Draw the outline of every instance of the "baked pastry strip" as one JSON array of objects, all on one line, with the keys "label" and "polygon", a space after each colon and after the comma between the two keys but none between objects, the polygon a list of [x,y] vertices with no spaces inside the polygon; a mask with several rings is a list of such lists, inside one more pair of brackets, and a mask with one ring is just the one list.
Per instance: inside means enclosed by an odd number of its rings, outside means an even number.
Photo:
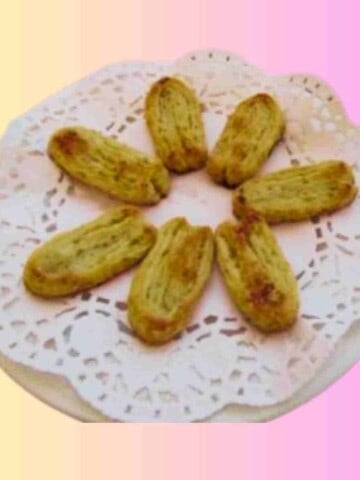
[{"label": "baked pastry strip", "polygon": [[145,222],[141,213],[133,207],[125,206],[112,209],[92,221],[70,231],[58,234],[34,251],[27,261],[24,269],[23,278],[25,285],[29,291],[43,297],[55,297],[73,294],[100,284],[135,265],[146,255],[156,241],[156,228]]},{"label": "baked pastry strip", "polygon": [[208,227],[196,226],[190,226],[184,218],[178,217],[169,221],[160,228],[158,238],[154,247],[136,272],[131,285],[128,302],[129,320],[137,335],[147,342],[153,344],[159,344],[168,341],[184,329],[188,322],[193,307],[200,296],[210,275],[213,262],[214,246],[212,230]]},{"label": "baked pastry strip", "polygon": [[85,184],[95,187],[125,202],[138,205],[150,205],[157,204],[168,193],[170,186],[170,178],[168,172],[159,159],[150,157],[143,153],[110,137],[105,136],[98,131],[76,126],[63,128],[55,132],[50,139],[48,145],[48,154],[54,162],[71,176]]},{"label": "baked pastry strip", "polygon": [[213,150],[209,155],[207,163],[207,170],[209,174],[216,183],[229,187],[235,187],[254,175],[258,171],[270,154],[275,145],[283,136],[285,125],[283,114],[275,99],[268,94],[260,93],[241,102],[230,116]]},{"label": "baked pastry strip", "polygon": [[202,168],[205,164],[207,157],[204,128],[201,116],[201,106],[193,90],[180,80],[173,77],[164,77],[152,85],[146,97],[145,108],[145,118],[158,155],[168,169],[178,173],[184,173]]},{"label": "baked pastry strip", "polygon": [[235,215],[241,217],[244,206],[249,206],[264,217],[270,223],[290,222],[307,219],[325,213],[329,213],[344,207],[353,201],[357,194],[357,188],[351,167],[344,162],[335,160],[329,160],[314,165],[284,169],[249,180],[236,189],[233,195],[233,211]]},{"label": "baked pastry strip", "polygon": [[238,223],[227,221],[223,223],[217,228],[215,236],[216,242],[216,257],[224,280],[230,295],[240,312],[244,314],[249,323],[265,333],[277,332],[288,328],[295,322],[299,306],[299,299],[296,279],[275,238],[264,219],[250,210],[244,211]]}]

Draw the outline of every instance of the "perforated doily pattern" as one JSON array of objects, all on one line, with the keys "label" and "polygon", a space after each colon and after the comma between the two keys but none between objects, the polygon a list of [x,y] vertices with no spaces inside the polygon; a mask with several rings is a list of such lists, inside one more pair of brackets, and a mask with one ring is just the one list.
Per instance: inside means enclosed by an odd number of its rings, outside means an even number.
[{"label": "perforated doily pattern", "polygon": [[[350,125],[336,96],[323,82],[308,76],[270,78],[231,54],[208,51],[189,55],[173,64],[157,63],[122,63],[108,67],[66,89],[11,124],[1,143],[0,208],[0,350],[11,359],[39,370],[60,374],[68,378],[81,397],[113,420],[142,421],[189,421],[203,419],[228,404],[271,405],[288,398],[313,376],[326,359],[337,341],[360,316],[360,207],[358,199],[346,210],[308,222],[276,227],[275,232],[297,276],[301,297],[301,310],[297,324],[291,331],[267,337],[250,328],[230,301],[216,269],[187,329],[174,342],[159,348],[147,347],[135,338],[128,325],[126,298],[133,270],[91,291],[61,300],[45,301],[28,294],[21,282],[23,264],[32,250],[51,235],[89,220],[115,201],[74,181],[60,171],[46,156],[47,139],[54,129],[66,125],[80,124],[100,130],[145,151],[153,152],[143,118],[144,93],[152,82],[165,74],[177,74],[193,85],[202,102],[209,148],[213,145],[229,113],[240,100],[256,92],[267,91],[277,96],[287,116],[287,131],[283,142],[277,147],[264,167],[264,171],[331,158],[343,158],[351,164],[359,182],[360,133],[358,129]],[[144,214],[157,225],[174,216],[185,215],[193,223],[215,225],[231,216],[230,191],[212,184],[204,171],[188,175],[173,177],[171,195],[157,206],[144,209]]]}]

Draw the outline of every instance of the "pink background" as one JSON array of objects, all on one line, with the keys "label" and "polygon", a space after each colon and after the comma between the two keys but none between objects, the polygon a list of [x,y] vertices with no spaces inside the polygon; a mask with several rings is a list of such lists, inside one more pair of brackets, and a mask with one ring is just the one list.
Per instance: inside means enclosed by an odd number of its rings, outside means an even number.
[{"label": "pink background", "polygon": [[[309,1],[267,0],[177,0],[2,0],[0,7],[0,56],[2,64],[0,98],[0,128],[2,132],[9,121],[53,92],[106,64],[124,59],[173,59],[191,50],[210,47],[231,50],[270,73],[308,72],[320,76],[333,86],[343,101],[352,120],[360,124],[360,57],[358,51],[360,43],[360,4],[354,0],[315,0]],[[147,479],[161,480],[194,478],[209,479],[331,479],[360,479],[359,441],[360,417],[360,363],[321,396],[299,409],[269,424],[255,425],[82,425],[45,406],[24,392],[0,372],[1,398],[0,421],[0,478],[12,480]]]}]

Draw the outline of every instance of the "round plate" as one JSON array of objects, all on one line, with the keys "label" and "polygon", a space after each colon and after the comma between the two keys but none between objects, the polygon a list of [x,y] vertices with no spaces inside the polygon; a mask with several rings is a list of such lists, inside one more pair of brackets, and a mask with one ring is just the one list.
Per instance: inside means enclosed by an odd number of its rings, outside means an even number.
[{"label": "round plate", "polygon": [[[264,91],[276,96],[284,111],[287,125],[285,136],[264,166],[263,172],[328,158],[345,158],[353,168],[355,176],[359,178],[360,131],[349,123],[340,102],[330,88],[318,79],[308,76],[269,77],[235,56],[225,52],[208,51],[191,54],[173,63],[122,63],[102,69],[47,100],[11,124],[1,143],[0,208],[0,339],[1,363],[6,371],[27,389],[55,407],[83,420],[146,421],[247,420],[258,421],[278,416],[320,392],[355,362],[359,335],[356,322],[359,317],[360,289],[359,282],[360,233],[354,220],[360,213],[359,199],[343,211],[311,221],[274,227],[274,231],[297,277],[301,294],[301,312],[294,328],[278,335],[264,336],[250,327],[231,302],[216,268],[187,328],[178,339],[158,349],[147,348],[133,335],[127,324],[126,299],[133,270],[89,292],[65,299],[46,301],[31,296],[23,287],[21,278],[24,262],[34,247],[54,233],[83,223],[116,202],[99,193],[81,185],[59,171],[46,155],[47,139],[56,128],[76,123],[102,131],[151,154],[153,149],[144,120],[144,93],[155,80],[165,75],[178,75],[193,86],[203,106],[208,146],[212,148],[229,114],[237,103],[255,92]],[[230,191],[213,184],[202,170],[187,176],[174,176],[169,197],[155,207],[143,209],[145,214],[157,227],[173,216],[186,215],[191,223],[214,226],[231,216]]]}]

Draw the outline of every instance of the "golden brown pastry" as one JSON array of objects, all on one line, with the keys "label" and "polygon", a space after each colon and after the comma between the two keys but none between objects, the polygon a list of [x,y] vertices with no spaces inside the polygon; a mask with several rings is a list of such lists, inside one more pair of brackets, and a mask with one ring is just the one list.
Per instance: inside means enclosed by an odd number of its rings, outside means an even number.
[{"label": "golden brown pastry", "polygon": [[285,128],[284,118],[281,110],[276,101],[269,94],[261,93],[247,99],[239,104],[228,120],[207,162],[207,170],[214,182],[230,187],[235,187],[254,175],[269,156],[276,143],[281,139]]},{"label": "golden brown pastry", "polygon": [[159,159],[150,157],[133,148],[121,143],[114,139],[103,135],[99,132],[82,127],[66,127],[55,132],[50,139],[48,146],[48,153],[52,160],[74,178],[88,185],[93,186],[125,202],[140,205],[151,205],[156,204],[168,193],[170,186],[170,180],[169,175]]},{"label": "golden brown pastry", "polygon": [[248,205],[263,216],[270,223],[276,223],[301,220],[337,210],[349,204],[355,199],[357,192],[354,176],[351,169],[345,162],[332,160],[309,166],[288,168],[249,180],[241,185],[233,194],[233,211],[236,216],[241,216],[244,206]]},{"label": "golden brown pastry", "polygon": [[214,246],[212,233],[209,227],[190,226],[184,218],[174,218],[160,228],[158,238],[154,247],[136,272],[131,285],[128,302],[130,323],[139,337],[151,344],[158,344],[166,342],[175,336],[187,325],[191,311],[201,294],[210,275],[213,261]]},{"label": "golden brown pastry", "polygon": [[229,293],[237,307],[245,316],[250,323],[261,331],[267,333],[280,331],[290,327],[296,320],[299,304],[297,284],[290,267],[266,222],[257,214],[249,210],[244,211],[238,223],[228,221],[221,224],[217,229],[215,237],[216,241],[216,257]]},{"label": "golden brown pastry", "polygon": [[145,114],[146,121],[155,146],[156,152],[168,169],[178,173],[183,173],[198,169],[204,166],[207,156],[207,150],[205,144],[205,137],[200,105],[193,91],[184,83],[176,78],[170,77],[165,77],[156,82],[151,88],[146,97]]},{"label": "golden brown pastry", "polygon": [[145,222],[141,213],[133,207],[119,207],[110,210],[93,221],[67,232],[56,235],[32,253],[25,266],[23,277],[26,287],[35,294],[45,297],[57,297],[75,293],[97,285],[128,269],[142,259],[154,244],[156,239],[156,229]]}]

